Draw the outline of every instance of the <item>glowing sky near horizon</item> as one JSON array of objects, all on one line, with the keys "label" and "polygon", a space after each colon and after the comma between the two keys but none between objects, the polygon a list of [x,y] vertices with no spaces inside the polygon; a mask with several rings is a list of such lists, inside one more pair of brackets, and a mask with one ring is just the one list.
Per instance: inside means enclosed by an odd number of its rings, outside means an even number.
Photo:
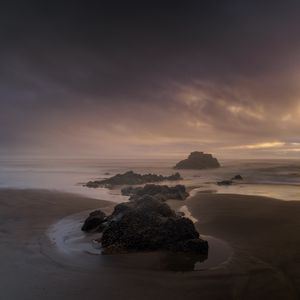
[{"label": "glowing sky near horizon", "polygon": [[299,158],[300,153],[300,5],[298,1],[231,1],[152,1],[146,4],[135,1],[102,1],[86,4],[80,1],[60,5],[39,3],[0,4],[0,37],[1,41],[0,58],[0,155],[112,157],[180,157],[193,150],[212,152],[218,157],[231,158]]}]

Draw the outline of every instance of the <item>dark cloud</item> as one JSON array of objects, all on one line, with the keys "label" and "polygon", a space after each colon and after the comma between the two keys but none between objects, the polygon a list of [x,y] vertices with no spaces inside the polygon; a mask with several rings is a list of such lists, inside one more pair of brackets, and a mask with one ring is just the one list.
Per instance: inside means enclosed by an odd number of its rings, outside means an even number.
[{"label": "dark cloud", "polygon": [[151,146],[159,150],[173,152],[200,147],[212,150],[278,141],[285,143],[296,142],[299,135],[297,120],[300,116],[299,105],[298,66],[300,45],[299,2],[293,1],[237,1],[151,1],[147,3],[139,1],[69,1],[46,4],[41,2],[25,1],[0,5],[0,99],[1,103],[0,120],[0,138],[2,152],[32,151],[62,154],[66,151],[83,154],[97,153],[102,148],[104,155],[114,150],[116,156],[125,149],[135,151]]}]

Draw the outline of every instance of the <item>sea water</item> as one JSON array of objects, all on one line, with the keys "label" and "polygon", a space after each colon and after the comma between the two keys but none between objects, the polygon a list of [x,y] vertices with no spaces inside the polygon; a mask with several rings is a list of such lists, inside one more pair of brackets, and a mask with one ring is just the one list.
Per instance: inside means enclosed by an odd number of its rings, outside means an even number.
[{"label": "sea water", "polygon": [[[119,189],[88,188],[83,185],[90,180],[102,179],[131,170],[140,174],[150,173],[170,175],[176,171],[172,168],[176,164],[176,160],[162,160],[104,159],[13,159],[1,158],[0,163],[0,188],[33,188],[54,190],[79,194],[98,199],[120,202],[128,199],[121,195]],[[193,193],[197,192],[226,193],[252,195],[267,196],[285,200],[300,200],[300,160],[222,160],[221,168],[206,170],[179,170],[183,180],[174,182],[161,182],[168,185],[185,184],[189,189],[193,189]],[[227,180],[239,173],[244,179],[236,182],[230,186],[217,186],[217,181]]]}]

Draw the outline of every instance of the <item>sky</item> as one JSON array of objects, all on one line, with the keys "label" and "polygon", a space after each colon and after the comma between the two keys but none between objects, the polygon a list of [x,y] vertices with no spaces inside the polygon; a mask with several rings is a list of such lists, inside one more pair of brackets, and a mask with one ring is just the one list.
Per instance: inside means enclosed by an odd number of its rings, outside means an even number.
[{"label": "sky", "polygon": [[29,1],[1,1],[0,9],[0,155],[119,158],[152,157],[181,157],[194,150],[209,152],[224,158],[300,158],[300,1],[245,1],[241,0],[177,1]]}]

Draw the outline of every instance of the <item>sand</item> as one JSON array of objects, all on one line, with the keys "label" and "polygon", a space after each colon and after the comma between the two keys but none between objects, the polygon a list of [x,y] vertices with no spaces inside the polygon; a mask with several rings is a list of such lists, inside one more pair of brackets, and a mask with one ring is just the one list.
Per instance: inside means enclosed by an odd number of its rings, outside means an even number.
[{"label": "sand", "polygon": [[285,201],[263,197],[222,194],[200,194],[187,200],[187,205],[192,213],[198,220],[197,227],[199,232],[224,239],[234,248],[234,254],[231,261],[227,267],[228,274],[239,281],[244,279],[244,283],[236,287],[241,298],[257,299],[258,295],[268,297],[272,299],[299,299],[300,291],[300,201]]},{"label": "sand", "polygon": [[[0,300],[71,299],[132,299],[266,299],[299,299],[300,275],[300,202],[284,201],[260,197],[232,195],[199,194],[182,203],[187,206],[193,217],[199,220],[197,226],[201,233],[226,241],[234,250],[227,261],[211,269],[193,272],[156,271],[143,266],[145,258],[142,254],[135,256],[130,260],[123,256],[105,259],[98,255],[88,254],[76,257],[77,263],[69,254],[70,260],[49,237],[49,232],[62,220],[74,214],[81,220],[81,211],[88,211],[97,208],[111,209],[114,204],[104,201],[90,199],[75,195],[43,190],[22,190],[2,189],[0,195]],[[131,261],[136,262],[131,266],[127,263]]]}]

